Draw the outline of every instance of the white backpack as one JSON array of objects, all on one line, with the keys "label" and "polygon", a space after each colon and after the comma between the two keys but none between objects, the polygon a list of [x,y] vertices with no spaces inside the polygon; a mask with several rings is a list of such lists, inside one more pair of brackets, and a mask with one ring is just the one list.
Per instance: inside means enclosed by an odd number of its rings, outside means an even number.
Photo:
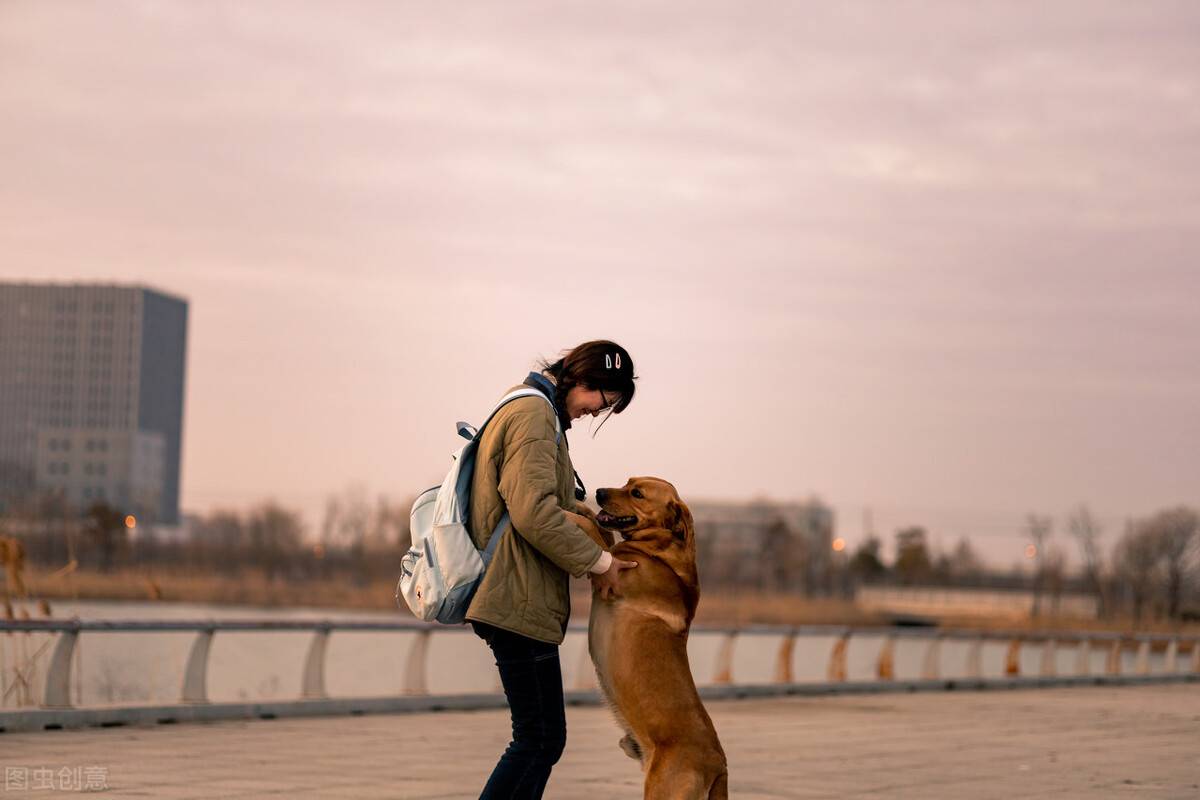
[{"label": "white backpack", "polygon": [[[471,487],[479,441],[486,426],[499,409],[510,401],[527,396],[539,396],[549,403],[547,396],[533,387],[514,390],[502,398],[477,431],[465,422],[457,423],[458,433],[469,440],[453,457],[453,463],[443,483],[418,495],[410,514],[411,547],[401,560],[401,573],[396,590],[397,603],[403,601],[418,619],[462,625],[471,600],[491,560],[503,529],[509,521],[507,509],[497,524],[483,552],[476,548],[468,531]],[[555,411],[556,443],[561,437],[561,426]]]}]

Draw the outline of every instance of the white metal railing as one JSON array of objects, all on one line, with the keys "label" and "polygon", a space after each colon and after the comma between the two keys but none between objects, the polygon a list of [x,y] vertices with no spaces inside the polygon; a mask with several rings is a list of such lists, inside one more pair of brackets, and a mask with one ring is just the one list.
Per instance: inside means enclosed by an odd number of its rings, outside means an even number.
[{"label": "white metal railing", "polygon": [[[693,634],[720,635],[712,683],[718,686],[735,686],[734,657],[738,642],[748,637],[780,636],[772,683],[781,686],[794,685],[793,654],[799,637],[833,637],[825,675],[829,684],[847,684],[847,655],[852,636],[870,636],[883,638],[873,670],[879,682],[895,681],[895,650],[898,639],[925,641],[920,680],[941,681],[943,669],[942,643],[950,640],[968,643],[962,675],[968,680],[983,680],[982,651],[985,642],[1007,642],[1003,674],[1009,678],[1021,677],[1020,655],[1024,647],[1040,647],[1039,677],[1056,677],[1059,646],[1075,646],[1074,676],[1090,676],[1093,648],[1106,652],[1105,675],[1121,676],[1123,651],[1135,650],[1134,675],[1151,676],[1151,649],[1157,646],[1164,652],[1161,675],[1180,675],[1180,652],[1190,650],[1190,673],[1200,676],[1200,637],[1168,634],[1125,634],[1079,631],[997,631],[903,627],[854,627],[823,625],[787,626],[756,625],[740,627],[693,627]],[[73,658],[80,633],[195,632],[181,681],[180,704],[208,704],[207,673],[212,639],[217,632],[313,632],[306,652],[298,697],[293,702],[326,699],[325,664],[330,635],[335,631],[414,632],[401,671],[401,694],[428,695],[427,664],[432,635],[458,635],[471,630],[465,626],[447,626],[411,621],[264,620],[141,621],[77,620],[0,621],[0,634],[50,632],[59,634],[49,663],[41,708],[70,709]],[[586,692],[596,688],[585,637],[573,691]],[[586,632],[586,625],[572,625],[569,630]]]}]

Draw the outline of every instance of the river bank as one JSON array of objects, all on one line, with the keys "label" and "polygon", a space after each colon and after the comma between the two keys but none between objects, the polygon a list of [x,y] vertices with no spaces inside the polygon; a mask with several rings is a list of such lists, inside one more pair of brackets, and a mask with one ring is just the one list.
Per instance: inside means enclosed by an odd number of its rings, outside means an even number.
[{"label": "river bank", "polygon": [[[393,581],[354,582],[349,580],[293,581],[248,570],[235,575],[203,574],[181,569],[127,569],[106,573],[87,569],[65,570],[54,573],[33,569],[25,574],[27,596],[14,604],[15,615],[47,616],[40,606],[48,606],[52,617],[56,600],[90,600],[209,604],[269,608],[323,608],[345,610],[393,611],[407,617],[408,610],[396,607]],[[717,625],[779,624],[788,625],[823,624],[858,626],[895,624],[898,616],[882,610],[865,610],[844,599],[813,598],[777,593],[711,591],[704,594],[697,615],[697,624]],[[1183,625],[1163,620],[1135,624],[1131,619],[1101,620],[1061,615],[1034,618],[1018,615],[959,615],[949,614],[930,615],[926,621],[944,626],[1013,630],[1067,629],[1129,633],[1136,632],[1200,633],[1200,624]],[[590,588],[585,580],[572,580],[572,617],[578,621],[586,620],[590,602]]]}]

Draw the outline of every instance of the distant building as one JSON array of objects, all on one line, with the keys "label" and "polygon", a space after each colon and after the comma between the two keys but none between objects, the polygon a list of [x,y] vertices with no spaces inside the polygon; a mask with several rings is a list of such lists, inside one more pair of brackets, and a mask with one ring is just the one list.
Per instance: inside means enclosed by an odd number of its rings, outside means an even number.
[{"label": "distant building", "polygon": [[57,496],[78,514],[100,500],[143,520],[168,524],[178,523],[181,446],[188,302],[148,288],[85,284],[0,283],[0,503],[7,507],[40,496]]}]

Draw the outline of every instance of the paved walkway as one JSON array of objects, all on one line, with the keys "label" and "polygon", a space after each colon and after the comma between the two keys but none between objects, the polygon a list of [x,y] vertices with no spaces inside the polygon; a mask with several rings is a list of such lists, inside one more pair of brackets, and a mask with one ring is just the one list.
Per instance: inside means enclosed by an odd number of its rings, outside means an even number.
[{"label": "paved walkway", "polygon": [[[730,759],[732,797],[743,799],[845,797],[929,798],[1200,797],[1200,685],[1151,686],[801,698],[713,702],[709,707]],[[107,796],[168,798],[474,798],[507,738],[507,712],[472,712],[188,724],[142,728],[0,734],[0,764],[6,768],[6,787],[0,798],[75,795],[76,778],[107,783]],[[617,749],[618,732],[603,708],[568,709],[568,750],[550,782],[547,798],[641,798],[641,776],[635,763]],[[15,788],[25,776],[28,789]]]}]

